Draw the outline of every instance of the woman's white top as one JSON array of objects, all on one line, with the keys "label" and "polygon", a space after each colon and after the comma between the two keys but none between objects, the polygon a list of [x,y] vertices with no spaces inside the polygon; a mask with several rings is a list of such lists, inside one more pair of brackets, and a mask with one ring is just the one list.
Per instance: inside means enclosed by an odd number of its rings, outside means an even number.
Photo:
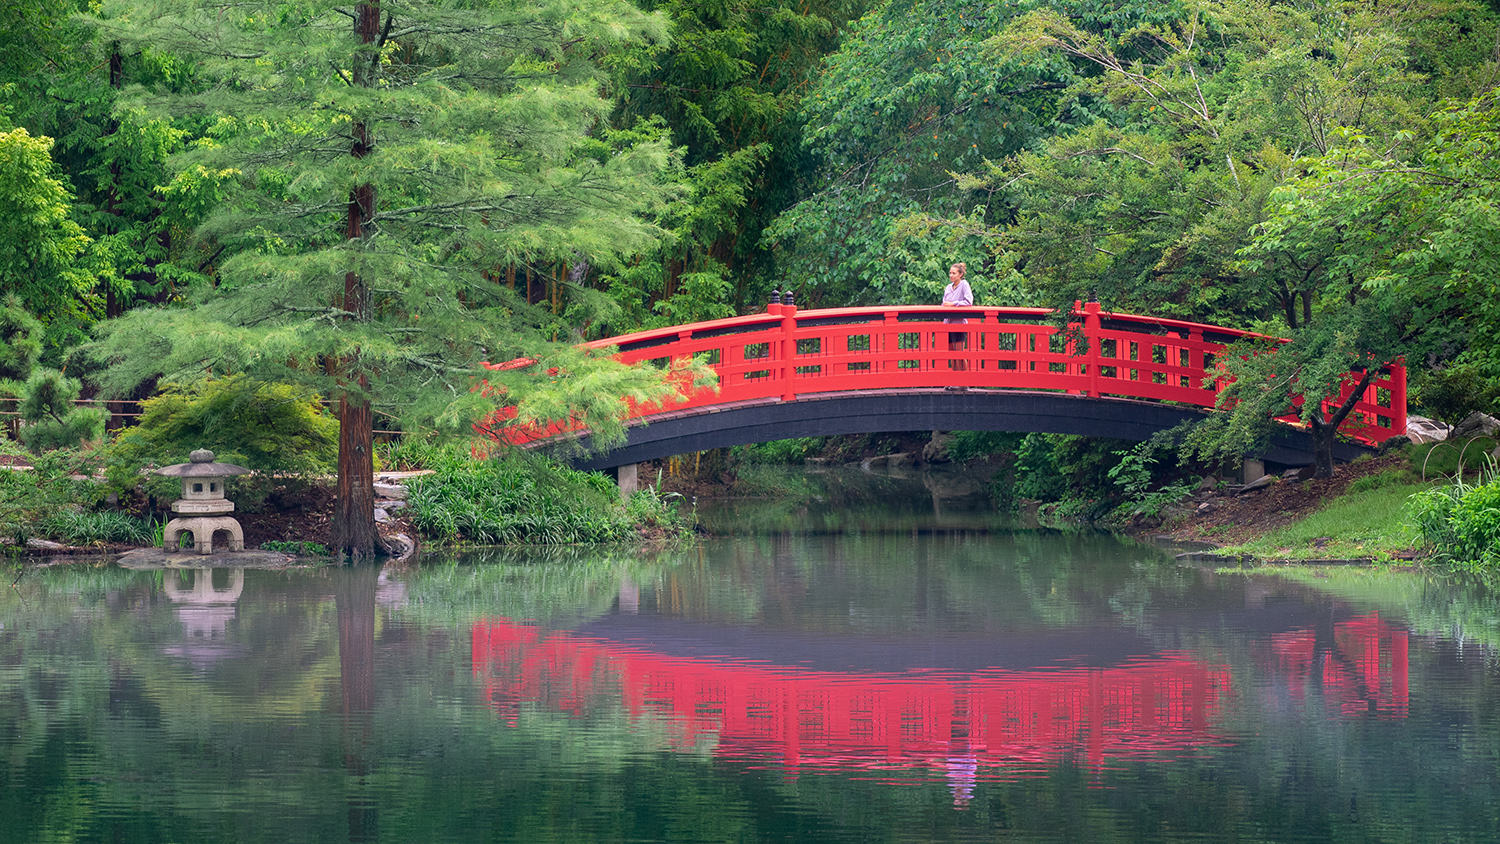
[{"label": "woman's white top", "polygon": [[[961,279],[955,284],[949,284],[944,286],[942,301],[944,305],[969,306],[973,304],[972,292],[966,280]],[[949,318],[944,320],[945,323],[966,323],[966,319],[958,318]]]}]

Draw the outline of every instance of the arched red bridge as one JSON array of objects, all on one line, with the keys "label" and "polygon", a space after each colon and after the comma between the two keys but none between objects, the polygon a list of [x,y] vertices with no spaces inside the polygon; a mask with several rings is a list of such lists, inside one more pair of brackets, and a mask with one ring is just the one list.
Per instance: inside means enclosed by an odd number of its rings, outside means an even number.
[{"label": "arched red bridge", "polygon": [[[1213,364],[1229,343],[1260,335],[1205,324],[1104,311],[1094,302],[1077,305],[1072,326],[1087,344],[1080,355],[1066,332],[1054,326],[1052,310],[1035,308],[907,306],[807,310],[772,304],[765,313],[640,332],[590,343],[594,348],[618,347],[617,359],[627,363],[668,361],[701,354],[719,375],[719,390],[702,389],[667,404],[635,407],[631,418],[650,425],[634,425],[624,446],[576,464],[583,468],[606,468],[705,449],[796,437],[917,430],[991,430],[1068,433],[1141,440],[1214,407],[1222,385]],[[1340,431],[1369,447],[1406,431],[1406,373],[1402,365],[1384,365]],[[1289,427],[1263,458],[1292,466],[1312,463],[1310,437]],[[536,441],[564,432],[555,426],[544,431],[506,431],[510,441]],[[1361,449],[1342,445],[1336,457],[1351,460]],[[1340,403],[1359,379],[1350,378]]]}]

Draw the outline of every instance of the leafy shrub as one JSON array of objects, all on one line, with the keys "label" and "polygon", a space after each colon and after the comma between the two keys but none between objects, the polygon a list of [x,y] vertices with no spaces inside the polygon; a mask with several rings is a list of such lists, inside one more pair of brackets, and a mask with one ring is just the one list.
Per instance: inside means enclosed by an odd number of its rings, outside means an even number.
[{"label": "leafy shrub", "polygon": [[1067,493],[1067,482],[1055,453],[1055,439],[1049,434],[1030,434],[1025,437],[1017,451],[1015,494],[1017,498],[1048,502],[1060,500]]},{"label": "leafy shrub", "polygon": [[950,460],[960,463],[1000,453],[1016,452],[1025,435],[1009,432],[977,431],[956,431],[951,434],[946,451]]},{"label": "leafy shrub", "polygon": [[[101,496],[97,485],[74,477],[91,473],[96,467],[95,454],[77,449],[57,449],[32,458],[32,469],[28,471],[0,470],[0,535],[16,540],[18,545],[24,545],[26,538],[43,535],[42,522],[60,511],[90,506]],[[17,454],[17,447],[0,437],[0,453]]]},{"label": "leafy shrub", "polygon": [[1488,377],[1475,364],[1458,364],[1426,375],[1415,397],[1417,406],[1434,418],[1451,423],[1457,423],[1474,411],[1495,412],[1497,399],[1500,399],[1500,380]]},{"label": "leafy shrub", "polygon": [[1491,470],[1483,483],[1467,484],[1461,477],[1446,485],[1425,490],[1412,496],[1408,503],[1408,515],[1425,541],[1434,551],[1437,559],[1448,562],[1456,567],[1473,570],[1485,569],[1500,565],[1500,475]]},{"label": "leafy shrub", "polygon": [[821,437],[797,438],[737,446],[732,449],[733,459],[748,464],[795,464],[804,462],[808,457],[815,456],[824,448],[827,438]]},{"label": "leafy shrub", "polygon": [[[237,464],[266,475],[306,476],[333,473],[337,462],[338,421],[326,412],[315,396],[290,385],[261,383],[233,375],[190,386],[168,385],[159,396],[143,401],[139,424],[121,433],[108,448],[107,472],[111,484],[118,490],[130,489],[138,483],[141,469],[149,465],[168,465],[185,462],[193,449],[206,448],[215,452],[216,461]],[[171,489],[177,482],[153,485],[152,492],[159,497],[178,497]],[[239,497],[255,498],[254,483],[238,482]]]}]

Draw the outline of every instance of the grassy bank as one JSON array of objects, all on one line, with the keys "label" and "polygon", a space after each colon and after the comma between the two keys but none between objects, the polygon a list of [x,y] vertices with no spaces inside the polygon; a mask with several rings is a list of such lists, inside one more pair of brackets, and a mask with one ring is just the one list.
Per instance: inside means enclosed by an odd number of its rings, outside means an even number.
[{"label": "grassy bank", "polygon": [[1500,557],[1500,476],[1489,453],[1494,443],[1482,437],[1478,448],[1461,449],[1449,444],[1413,446],[1379,457],[1338,467],[1334,478],[1317,481],[1282,480],[1268,489],[1215,499],[1170,529],[1173,539],[1206,541],[1219,546],[1218,553],[1270,563],[1290,563],[1334,560],[1417,561],[1432,568],[1477,571],[1493,566]]},{"label": "grassy bank", "polygon": [[1338,559],[1368,559],[1376,561],[1411,560],[1422,552],[1422,537],[1406,516],[1410,496],[1428,488],[1426,484],[1397,484],[1377,489],[1353,492],[1330,500],[1321,508],[1287,526],[1273,529],[1252,540],[1224,546],[1220,552],[1226,555],[1244,555],[1258,560],[1295,561]]}]

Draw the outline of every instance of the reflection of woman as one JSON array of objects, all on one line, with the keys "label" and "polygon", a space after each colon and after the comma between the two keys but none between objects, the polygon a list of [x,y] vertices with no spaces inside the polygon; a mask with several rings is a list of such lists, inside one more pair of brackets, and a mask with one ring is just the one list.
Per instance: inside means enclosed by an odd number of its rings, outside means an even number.
[{"label": "reflection of woman", "polygon": [[[949,274],[950,283],[944,288],[942,304],[945,307],[967,307],[973,304],[972,292],[965,278],[966,268],[965,263],[955,263],[950,267]],[[953,350],[967,350],[967,332],[948,332],[948,349]],[[966,361],[950,361],[950,369],[966,370]],[[943,320],[949,324],[965,324],[966,319],[953,317]]]}]

